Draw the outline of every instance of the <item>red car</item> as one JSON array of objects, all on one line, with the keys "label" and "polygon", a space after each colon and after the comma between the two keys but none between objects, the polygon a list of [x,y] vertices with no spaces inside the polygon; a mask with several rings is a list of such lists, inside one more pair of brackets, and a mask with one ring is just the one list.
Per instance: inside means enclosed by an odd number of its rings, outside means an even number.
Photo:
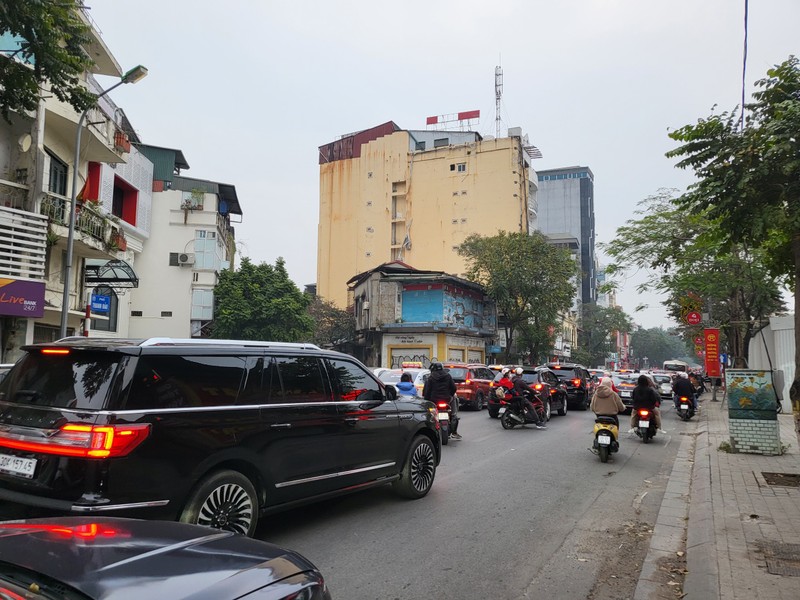
[{"label": "red car", "polygon": [[453,378],[457,388],[456,393],[459,399],[459,406],[468,407],[474,410],[481,410],[486,406],[491,394],[490,385],[494,378],[494,372],[485,365],[481,364],[455,363],[443,363],[444,369],[448,371]]}]

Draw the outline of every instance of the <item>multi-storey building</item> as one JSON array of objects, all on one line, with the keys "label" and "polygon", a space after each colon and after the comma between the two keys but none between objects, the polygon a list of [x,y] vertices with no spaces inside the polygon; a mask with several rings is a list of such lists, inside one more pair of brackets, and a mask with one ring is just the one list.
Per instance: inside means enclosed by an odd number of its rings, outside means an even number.
[{"label": "multi-storey building", "polygon": [[587,167],[570,167],[557,169],[538,171],[538,227],[541,232],[549,236],[563,237],[567,236],[576,238],[579,242],[580,248],[578,262],[581,272],[581,279],[578,286],[576,307],[580,315],[582,303],[592,303],[596,301],[595,246],[594,193],[592,171]]},{"label": "multi-storey building", "polygon": [[352,277],[348,283],[353,294],[357,337],[355,347],[355,354],[368,365],[397,368],[405,361],[421,362],[426,368],[434,357],[446,361],[486,363],[486,344],[497,336],[496,308],[493,301],[487,298],[481,286],[440,271],[418,270],[400,261],[393,261]]},{"label": "multi-storey building", "polygon": [[400,260],[420,268],[461,275],[465,272],[465,261],[455,250],[470,234],[495,235],[501,230],[513,232],[534,230],[536,225],[536,177],[531,165],[526,139],[519,128],[510,129],[508,138],[484,138],[475,132],[464,131],[402,130],[392,121],[382,125],[343,137],[319,148],[320,180],[320,212],[318,244],[317,293],[342,308],[349,304],[347,281],[355,274],[366,272],[386,262]]},{"label": "multi-storey building", "polygon": [[152,161],[154,168],[152,183],[153,195],[151,236],[136,265],[142,272],[138,288],[131,292],[129,333],[133,337],[167,336],[183,338],[207,336],[207,326],[213,321],[214,293],[220,271],[232,267],[235,250],[235,239],[230,217],[240,218],[242,213],[235,187],[231,185],[182,176],[180,171],[190,168],[181,150],[138,144],[138,150]]},{"label": "multi-storey building", "polygon": [[[86,308],[92,293],[107,300],[95,320],[95,331],[127,332],[127,315],[119,309],[117,292],[135,283],[134,261],[148,235],[152,164],[129,144],[137,139],[123,111],[106,96],[100,97],[97,106],[87,111],[79,149],[75,143],[81,113],[46,90],[46,86],[37,110],[29,114],[11,113],[10,122],[0,121],[0,350],[4,362],[17,358],[19,345],[50,340],[59,337],[65,274],[69,271],[69,289],[67,309],[67,333],[78,332],[85,320]],[[77,8],[79,16],[90,26],[89,39],[84,49],[94,62],[92,69],[81,77],[81,83],[98,95],[104,91],[93,75],[121,77],[123,72],[83,8]],[[66,270],[68,224],[73,180],[79,190],[72,265]],[[20,41],[4,36],[0,60],[20,60],[13,50]]]}]

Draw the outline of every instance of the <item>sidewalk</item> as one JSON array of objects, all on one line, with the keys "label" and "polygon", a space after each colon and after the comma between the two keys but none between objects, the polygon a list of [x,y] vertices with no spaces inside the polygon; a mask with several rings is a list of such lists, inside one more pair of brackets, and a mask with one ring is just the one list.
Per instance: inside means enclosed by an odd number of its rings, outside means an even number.
[{"label": "sidewalk", "polygon": [[[672,471],[634,598],[638,600],[673,597],[702,600],[710,599],[785,600],[800,598],[800,486],[800,460],[800,451],[792,414],[779,415],[782,439],[786,452],[780,456],[728,453],[719,449],[721,444],[729,441],[727,403],[711,401],[707,393],[693,427],[687,427]],[[681,592],[676,585],[665,591],[664,573],[684,551],[687,571]],[[771,473],[796,476],[772,476]]]}]

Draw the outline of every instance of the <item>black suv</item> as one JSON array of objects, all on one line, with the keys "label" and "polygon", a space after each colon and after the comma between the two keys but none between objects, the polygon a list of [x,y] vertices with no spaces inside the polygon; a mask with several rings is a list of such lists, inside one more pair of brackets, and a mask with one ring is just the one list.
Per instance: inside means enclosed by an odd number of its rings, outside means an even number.
[{"label": "black suv", "polygon": [[[551,370],[545,367],[523,367],[523,380],[537,392],[544,403],[547,420],[550,420],[551,410],[556,410],[558,415],[563,416],[567,414],[567,394],[565,385],[559,380]],[[494,394],[490,394],[488,404],[488,413],[491,418],[498,418],[500,406],[500,399]],[[498,382],[504,375],[498,371],[492,383],[492,389],[497,390]]]},{"label": "black suv", "polygon": [[571,363],[549,363],[546,366],[553,371],[558,378],[565,384],[568,397],[569,406],[583,410],[587,410],[590,406],[592,390],[592,378],[587,369],[582,365]]},{"label": "black suv", "polygon": [[113,515],[180,520],[253,535],[260,515],[350,491],[391,483],[403,497],[423,498],[432,486],[441,451],[436,409],[430,402],[396,394],[395,387],[382,385],[369,370],[352,357],[311,345],[210,340],[118,340],[91,338],[68,338],[52,344],[25,347],[26,354],[0,383],[0,500],[25,506],[78,514],[109,513]]}]

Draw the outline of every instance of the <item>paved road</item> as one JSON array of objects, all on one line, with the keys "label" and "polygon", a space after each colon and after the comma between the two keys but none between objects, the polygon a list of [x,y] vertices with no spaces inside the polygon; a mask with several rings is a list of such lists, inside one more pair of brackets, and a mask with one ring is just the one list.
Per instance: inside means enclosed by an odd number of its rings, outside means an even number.
[{"label": "paved road", "polygon": [[[622,435],[620,452],[606,465],[590,452],[593,414],[572,411],[565,417],[554,416],[545,432],[528,428],[506,431],[485,412],[461,412],[464,440],[447,445],[432,492],[418,502],[399,499],[387,487],[269,517],[262,522],[258,537],[298,550],[311,559],[325,574],[335,599],[503,598],[631,598],[679,441],[681,424],[666,407],[663,424],[669,435],[660,435],[648,446],[634,436]],[[628,418],[622,416],[623,432]]]}]

